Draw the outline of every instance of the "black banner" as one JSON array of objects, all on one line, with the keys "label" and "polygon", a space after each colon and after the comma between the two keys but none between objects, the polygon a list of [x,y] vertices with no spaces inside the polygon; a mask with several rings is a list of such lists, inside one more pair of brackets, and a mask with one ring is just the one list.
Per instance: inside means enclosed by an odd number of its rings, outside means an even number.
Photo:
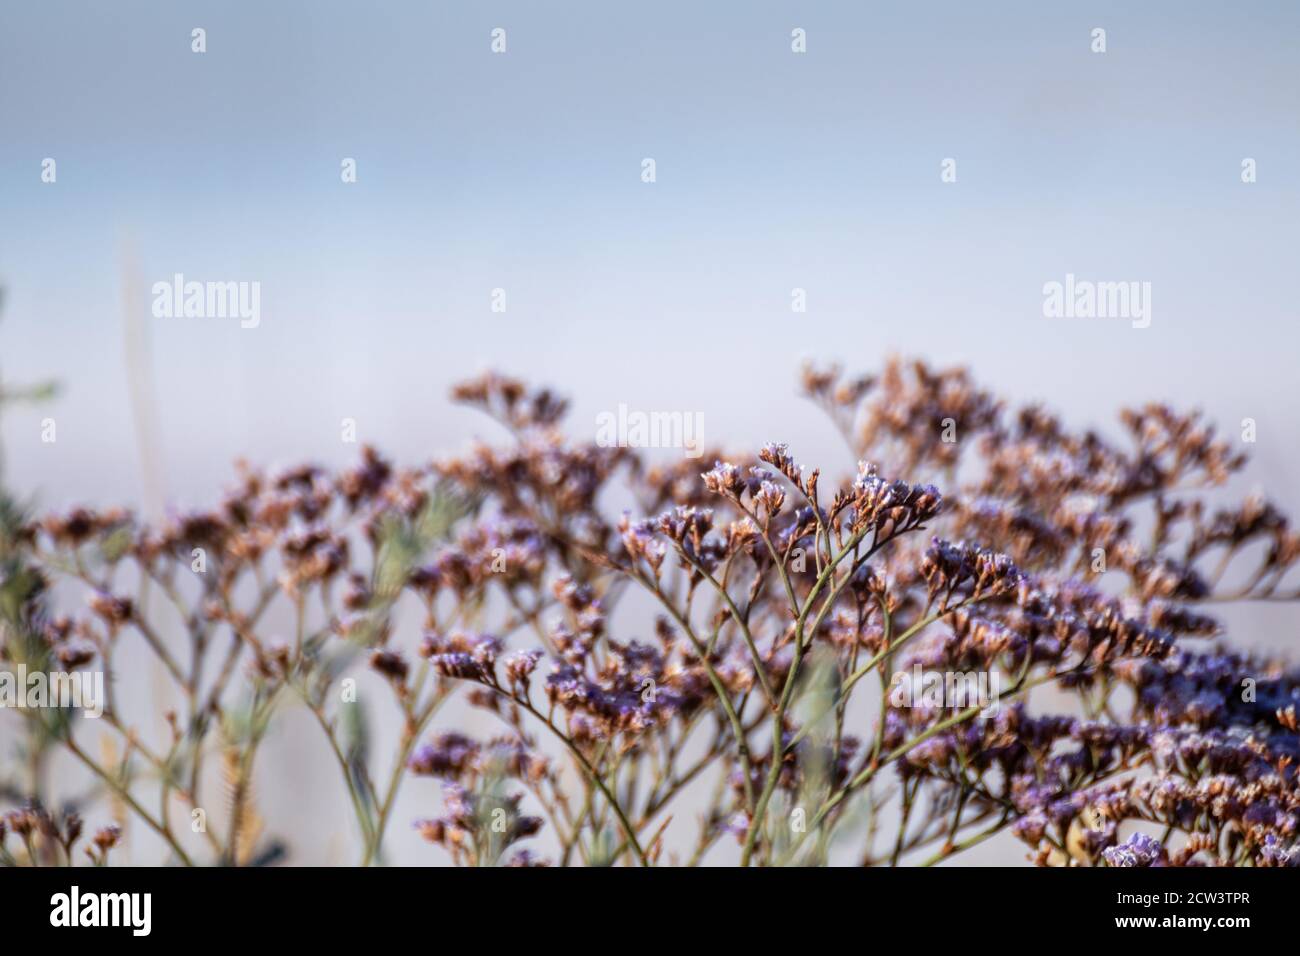
[{"label": "black banner", "polygon": [[[1169,931],[1223,940],[1295,927],[1295,876],[1280,870],[1224,869],[1054,870],[951,867],[933,870],[622,870],[598,873],[590,870],[338,869],[12,869],[0,871],[0,889],[8,912],[4,924],[11,942],[98,936],[119,945],[196,942],[204,944],[373,941],[375,936],[431,929],[481,932],[488,943],[501,933],[549,936],[546,914],[588,932],[603,927],[618,937],[640,925],[647,939],[677,935],[689,921],[696,931],[723,939],[740,924],[784,923],[785,933],[864,932],[885,920],[891,932],[943,947],[985,939],[1048,939],[1062,933],[1155,939]],[[793,921],[775,918],[786,911]]]}]

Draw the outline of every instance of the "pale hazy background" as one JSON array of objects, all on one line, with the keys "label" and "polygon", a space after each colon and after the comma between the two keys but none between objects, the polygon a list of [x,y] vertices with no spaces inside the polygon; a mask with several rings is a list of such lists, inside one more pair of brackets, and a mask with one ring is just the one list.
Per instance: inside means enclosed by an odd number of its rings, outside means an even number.
[{"label": "pale hazy background", "polygon": [[[402,461],[421,461],[491,430],[445,400],[449,382],[489,366],[555,385],[573,398],[573,433],[591,436],[597,412],[618,406],[702,412],[706,438],[740,446],[786,438],[801,459],[849,466],[832,428],[793,394],[805,356],[871,370],[892,350],[973,365],[983,381],[1016,400],[1044,399],[1078,425],[1109,425],[1119,405],[1157,399],[1204,408],[1233,432],[1247,415],[1259,423],[1251,483],[1300,512],[1297,249],[1300,226],[1300,3],[1136,3],[560,2],[6,2],[0,12],[0,280],[9,296],[0,324],[0,367],[8,380],[57,377],[66,389],[55,406],[12,412],[2,424],[10,482],[49,508],[77,502],[146,504],[125,353],[124,294],[133,282],[144,291],[130,319],[147,332],[162,503],[208,503],[230,477],[230,460],[345,462],[356,449],[339,441],[340,418],[356,418],[360,437]],[[261,327],[243,331],[234,320],[151,318],[148,286],[178,271],[195,280],[261,281]],[[1043,318],[1041,286],[1066,276],[1152,283],[1152,325]],[[1251,609],[1241,621],[1252,641],[1283,647],[1296,632],[1291,609]],[[322,798],[288,813],[349,840],[344,798],[329,778]],[[430,783],[407,786],[392,829],[396,849],[409,818],[432,811]],[[261,793],[276,800],[275,759],[302,775],[292,735],[275,739]],[[508,54],[489,52],[492,28],[507,29]],[[791,288],[807,289],[808,313],[790,313]],[[56,418],[58,442],[40,442],[40,418]],[[190,52],[191,28],[206,28],[208,53]],[[340,182],[342,158],[356,158],[359,183]],[[808,53],[790,53],[792,28],[807,30]],[[943,158],[958,160],[958,182],[939,182]],[[1258,161],[1258,183],[1241,183],[1242,158]],[[57,159],[57,184],[39,181],[43,158]],[[507,289],[508,312],[488,310],[494,287]],[[1108,52],[1090,52],[1092,28],[1106,28]],[[658,182],[640,182],[642,158],[656,159]],[[430,851],[417,844],[398,858],[422,863]],[[300,861],[330,859],[297,843]],[[1014,842],[993,858],[1020,859]]]}]

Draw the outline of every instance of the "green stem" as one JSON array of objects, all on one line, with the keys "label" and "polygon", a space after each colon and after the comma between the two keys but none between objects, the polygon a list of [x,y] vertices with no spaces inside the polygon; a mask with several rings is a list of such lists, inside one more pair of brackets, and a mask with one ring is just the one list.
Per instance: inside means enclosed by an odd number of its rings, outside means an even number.
[{"label": "green stem", "polygon": [[123,786],[90,758],[79,748],[69,735],[64,742],[69,751],[101,779],[142,819],[161,837],[166,841],[172,850],[185,866],[194,866],[192,861],[168,829],[150,815]]}]

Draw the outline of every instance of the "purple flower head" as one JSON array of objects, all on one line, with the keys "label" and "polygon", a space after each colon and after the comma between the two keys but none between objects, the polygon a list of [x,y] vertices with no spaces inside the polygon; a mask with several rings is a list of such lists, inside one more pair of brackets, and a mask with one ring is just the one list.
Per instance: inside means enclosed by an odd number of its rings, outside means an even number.
[{"label": "purple flower head", "polygon": [[1162,844],[1145,833],[1138,832],[1133,834],[1125,843],[1103,850],[1102,855],[1109,865],[1115,867],[1153,867],[1164,866],[1167,862],[1167,854]]}]

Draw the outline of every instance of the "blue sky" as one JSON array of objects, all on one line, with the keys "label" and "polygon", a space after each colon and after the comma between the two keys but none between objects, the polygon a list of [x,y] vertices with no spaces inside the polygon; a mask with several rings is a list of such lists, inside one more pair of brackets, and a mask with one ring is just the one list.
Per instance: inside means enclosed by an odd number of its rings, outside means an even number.
[{"label": "blue sky", "polygon": [[[785,437],[808,459],[841,454],[832,432],[792,395],[799,361],[810,356],[869,370],[892,350],[972,364],[983,379],[1017,399],[1045,399],[1080,424],[1110,422],[1118,404],[1159,398],[1205,407],[1227,424],[1256,417],[1262,474],[1282,494],[1297,477],[1295,240],[1300,217],[1300,62],[1294,55],[1300,11],[1296,4],[819,4],[389,3],[17,3],[7,4],[0,41],[0,274],[9,296],[0,336],[0,369],[10,378],[57,376],[67,387],[56,407],[12,415],[4,426],[15,478],[54,505],[75,499],[136,500],[142,492],[124,349],[124,287],[171,277],[261,282],[263,321],[255,331],[212,320],[135,318],[147,334],[165,494],[173,502],[209,498],[228,477],[230,458],[345,460],[338,420],[356,417],[361,436],[412,459],[460,444],[481,426],[444,400],[449,382],[489,365],[558,386],[575,399],[575,433],[615,406],[700,410],[707,434],[746,444]],[[1044,319],[1041,286],[1070,272],[1085,278],[1152,282],[1153,326]],[[42,446],[37,425],[46,413],[57,417],[60,442]],[[809,312],[790,313],[791,288],[807,289]],[[1258,183],[1240,183],[1241,158],[1257,159]],[[359,182],[340,182],[341,158],[357,159]],[[39,182],[43,157],[57,159],[57,184]],[[489,311],[491,289],[507,289],[508,313]],[[941,184],[938,164],[955,157],[959,181]],[[492,28],[507,30],[508,53],[490,53]],[[190,30],[206,28],[208,52],[191,53]],[[792,28],[807,30],[808,53],[790,52]],[[1090,31],[1107,29],[1107,53],[1090,52]],[[657,182],[640,182],[642,158],[657,160]]]}]

